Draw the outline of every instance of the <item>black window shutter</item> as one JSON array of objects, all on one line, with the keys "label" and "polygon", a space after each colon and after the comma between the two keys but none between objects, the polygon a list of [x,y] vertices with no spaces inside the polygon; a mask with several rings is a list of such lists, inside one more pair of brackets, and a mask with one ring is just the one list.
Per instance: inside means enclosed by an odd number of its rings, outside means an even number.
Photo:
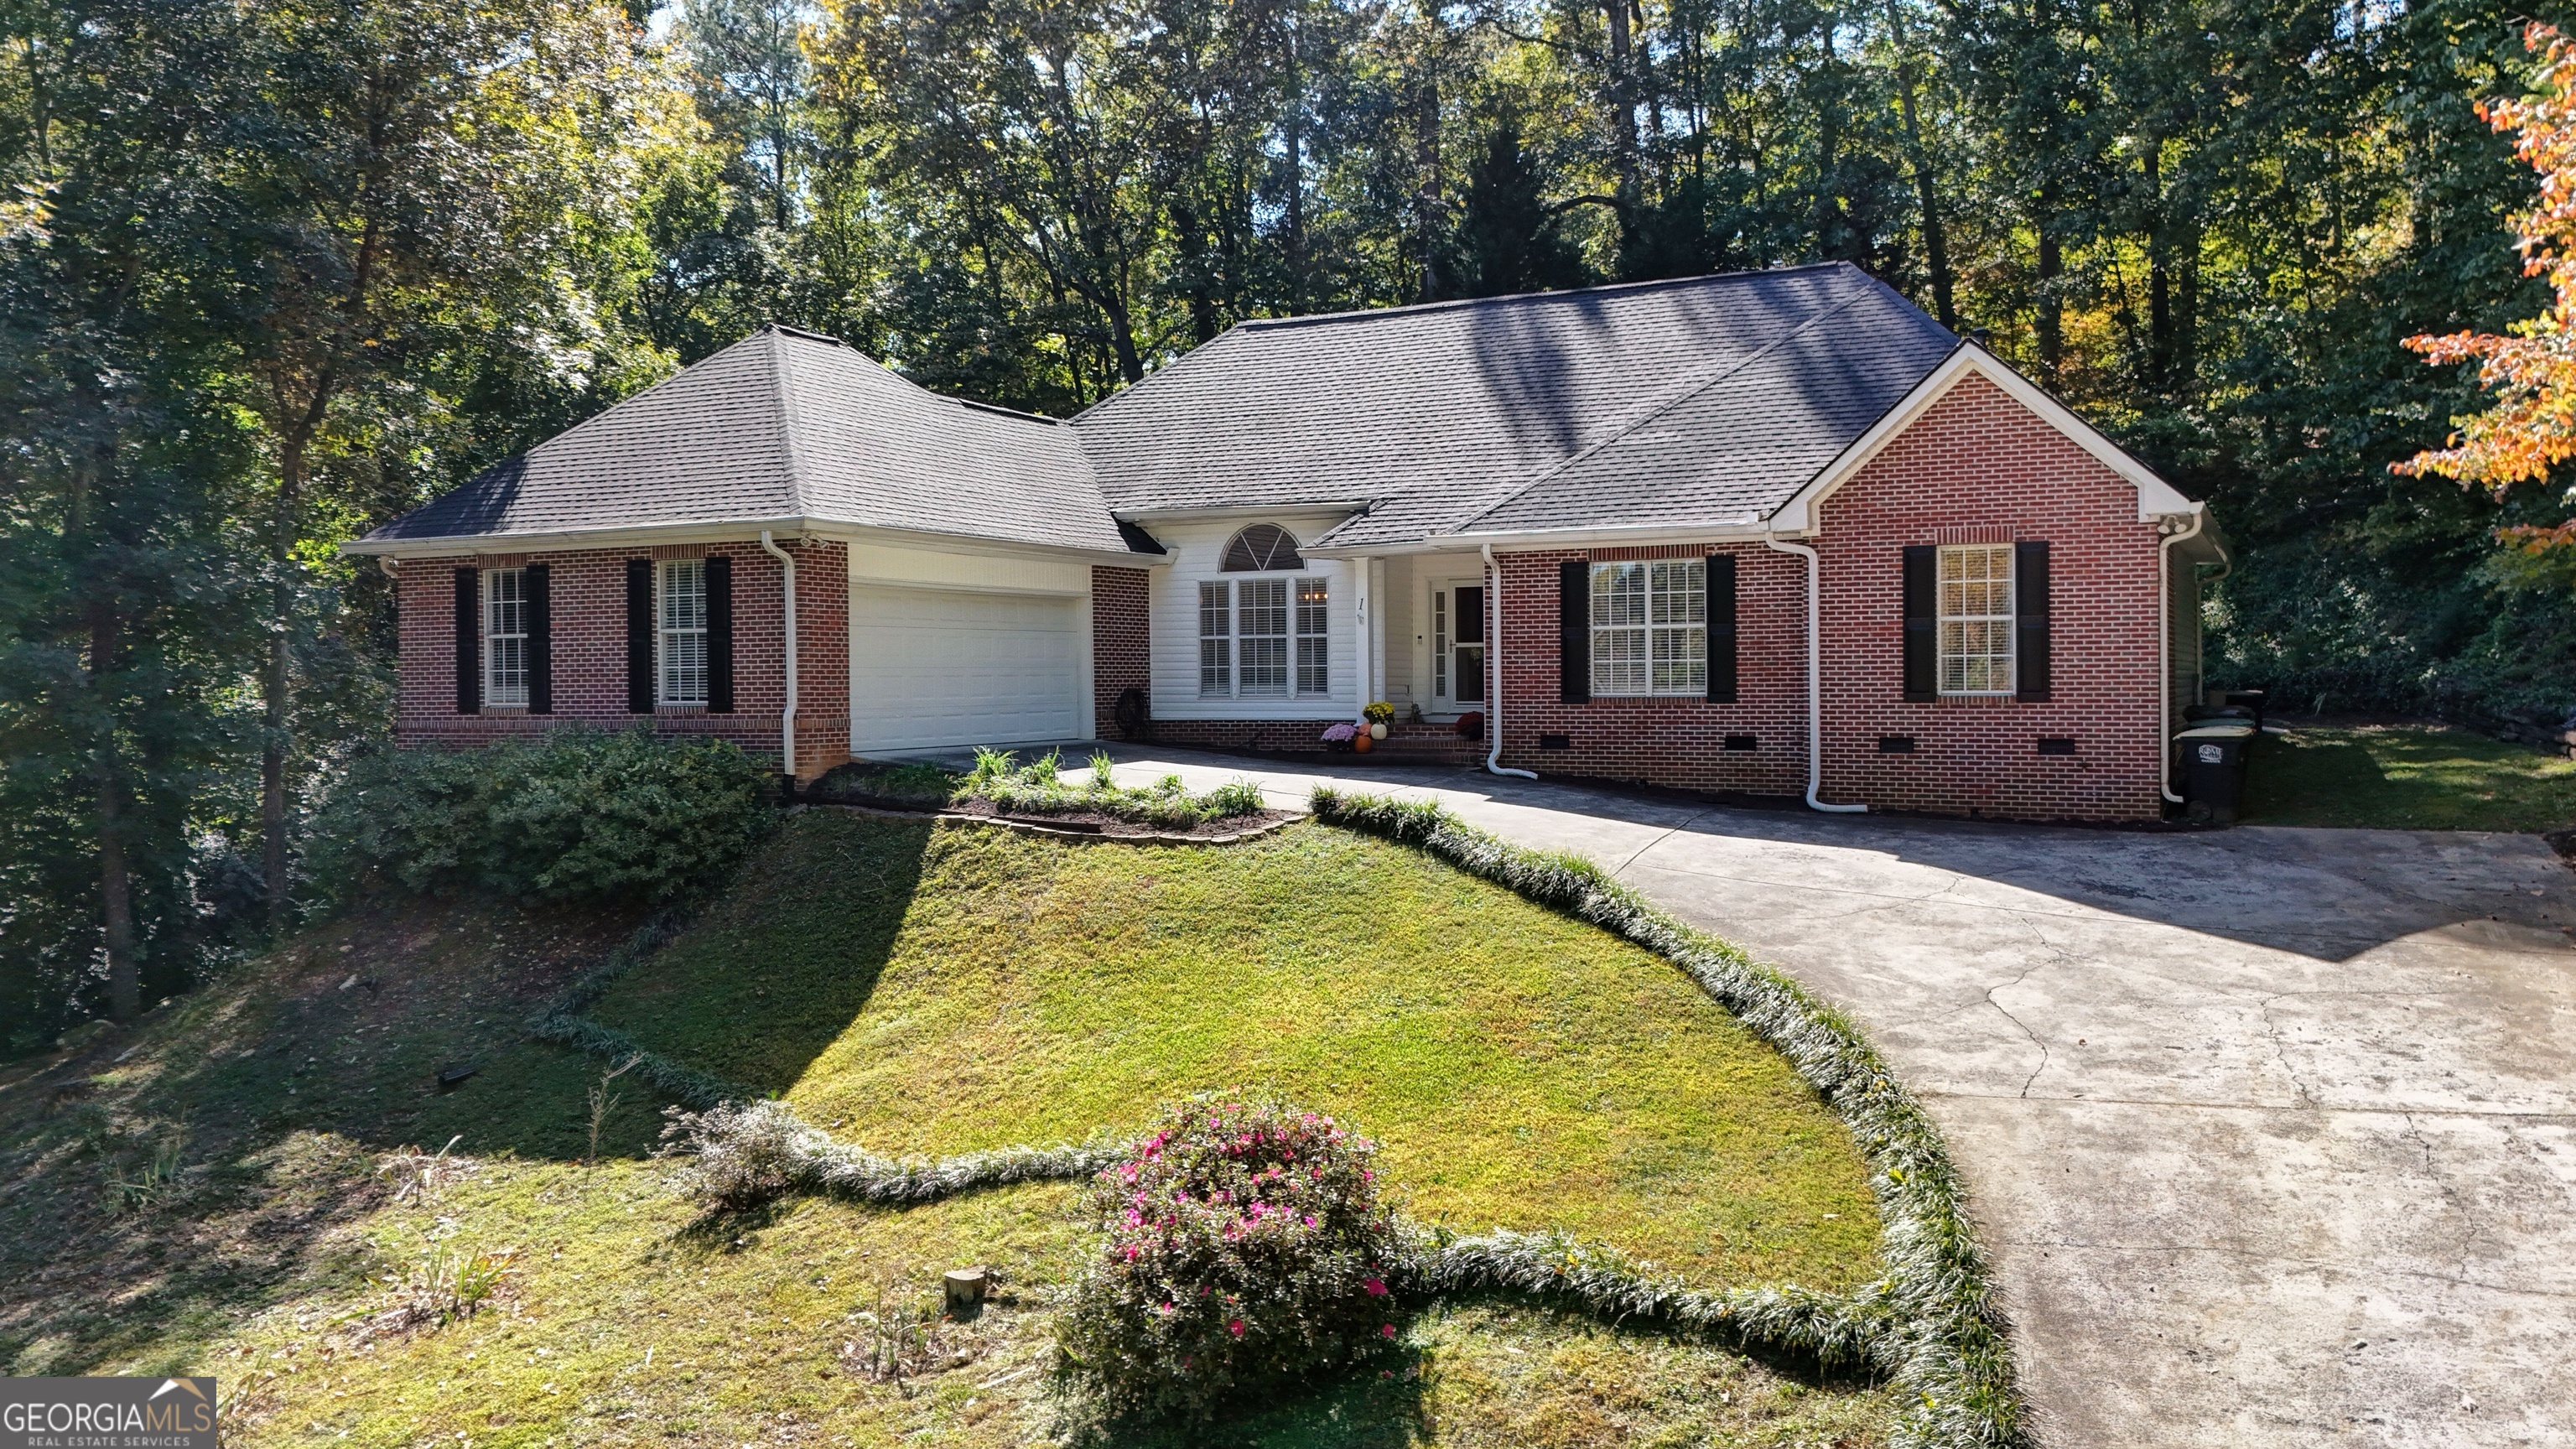
[{"label": "black window shutter", "polygon": [[2050,623],[2049,544],[2044,541],[2022,541],[2015,544],[2016,616],[2016,699],[2027,702],[2044,702],[2050,700]]},{"label": "black window shutter", "polygon": [[1560,566],[1560,609],[1561,701],[1571,703],[1584,703],[1590,700],[1589,620],[1590,564],[1583,560],[1564,560]]},{"label": "black window shutter", "polygon": [[639,558],[626,560],[628,706],[630,713],[651,714],[655,707],[654,651],[653,562]]},{"label": "black window shutter", "polygon": [[705,570],[708,677],[708,709],[710,713],[731,713],[734,708],[734,665],[731,557],[713,554],[705,559]]},{"label": "black window shutter", "polygon": [[1903,609],[1904,613],[1902,697],[1907,702],[1930,702],[1937,698],[1936,546],[1914,545],[1903,549]]},{"label": "black window shutter", "polygon": [[1714,703],[1735,703],[1738,691],[1737,559],[1730,553],[1714,553],[1706,559],[1706,651],[1707,701]]},{"label": "black window shutter", "polygon": [[461,566],[454,571],[456,694],[456,709],[459,714],[477,714],[480,708],[480,653],[481,629],[479,569]]},{"label": "black window shutter", "polygon": [[531,714],[550,714],[552,710],[551,687],[550,567],[545,563],[529,564],[524,571],[524,592],[528,640],[528,709]]}]

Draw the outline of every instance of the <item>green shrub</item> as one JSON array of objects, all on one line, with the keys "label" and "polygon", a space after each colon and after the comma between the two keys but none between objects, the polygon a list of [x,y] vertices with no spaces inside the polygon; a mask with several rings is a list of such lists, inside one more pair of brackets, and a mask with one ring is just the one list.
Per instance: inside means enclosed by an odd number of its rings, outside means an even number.
[{"label": "green shrub", "polygon": [[1095,1178],[1089,1201],[1103,1240],[1079,1281],[1057,1332],[1061,1370],[1113,1417],[1203,1419],[1231,1398],[1361,1362],[1393,1343],[1400,1315],[1389,1283],[1403,1278],[1409,1250],[1392,1211],[1378,1199],[1373,1142],[1326,1117],[1270,1102],[1207,1095],[1170,1109],[1157,1132]]},{"label": "green shrub", "polygon": [[477,888],[535,901],[665,900],[722,881],[774,826],[773,776],[763,763],[723,740],[666,740],[641,728],[615,733],[571,730],[467,751],[391,750],[358,760],[331,794],[320,818],[314,862],[321,878],[341,886],[386,886],[418,892]]},{"label": "green shrub", "polygon": [[1212,820],[1257,813],[1268,807],[1257,784],[1237,780],[1195,796],[1188,792],[1178,775],[1166,775],[1152,787],[1120,787],[1111,778],[1112,763],[1104,753],[1091,758],[1089,777],[1078,780],[1064,775],[1060,756],[1053,752],[1015,770],[1010,753],[979,749],[973,769],[957,783],[956,800],[982,799],[1005,811],[1038,815],[1092,812],[1167,829],[1184,830]]}]

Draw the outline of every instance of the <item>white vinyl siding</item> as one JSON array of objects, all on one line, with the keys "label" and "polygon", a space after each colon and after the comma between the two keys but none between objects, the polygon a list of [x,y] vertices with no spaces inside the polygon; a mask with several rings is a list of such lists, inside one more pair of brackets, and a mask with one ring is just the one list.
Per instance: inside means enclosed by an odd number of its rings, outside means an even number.
[{"label": "white vinyl siding", "polygon": [[1599,563],[1591,567],[1592,692],[1596,695],[1700,695],[1706,693],[1706,563],[1701,559]]},{"label": "white vinyl siding", "polygon": [[656,595],[658,704],[701,707],[708,702],[708,658],[706,576],[704,559],[664,561]]},{"label": "white vinyl siding", "polygon": [[1938,660],[1940,693],[1956,695],[2002,695],[2014,691],[2013,548],[2011,544],[1943,546],[1938,555]]},{"label": "white vinyl siding", "polygon": [[525,570],[517,568],[484,570],[483,575],[483,702],[489,707],[525,708],[529,703],[529,646]]},{"label": "white vinyl siding", "polygon": [[[1172,556],[1149,574],[1151,709],[1157,720],[1317,720],[1350,718],[1360,705],[1356,692],[1355,565],[1339,559],[1305,558],[1299,570],[1261,575],[1222,570],[1223,552],[1251,521],[1157,521],[1150,529]],[[1286,687],[1263,694],[1237,689],[1240,583],[1279,582],[1286,584]],[[1276,523],[1296,540],[1320,538],[1346,514],[1284,513]],[[1311,585],[1321,585],[1322,598],[1314,598]]]}]

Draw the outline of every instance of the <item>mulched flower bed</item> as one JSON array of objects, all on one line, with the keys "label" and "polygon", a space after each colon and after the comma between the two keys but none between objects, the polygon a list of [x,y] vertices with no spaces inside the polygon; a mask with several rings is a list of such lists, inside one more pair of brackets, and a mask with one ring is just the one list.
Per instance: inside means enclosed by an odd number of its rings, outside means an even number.
[{"label": "mulched flower bed", "polygon": [[1265,832],[1294,818],[1297,812],[1274,809],[1208,820],[1183,829],[1118,818],[1098,811],[1074,811],[1059,813],[1009,812],[996,808],[991,801],[970,798],[945,807],[938,813],[953,817],[967,817],[1038,828],[1068,835],[1094,835],[1109,838],[1222,841]]}]

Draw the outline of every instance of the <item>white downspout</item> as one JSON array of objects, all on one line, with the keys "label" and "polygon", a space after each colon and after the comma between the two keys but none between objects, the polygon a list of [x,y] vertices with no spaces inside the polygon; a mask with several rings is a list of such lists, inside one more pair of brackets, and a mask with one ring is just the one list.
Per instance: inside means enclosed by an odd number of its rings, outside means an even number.
[{"label": "white downspout", "polygon": [[1487,631],[1486,666],[1489,671],[1487,710],[1487,730],[1491,747],[1485,765],[1490,773],[1536,780],[1538,776],[1533,771],[1499,766],[1502,743],[1500,720],[1500,704],[1503,691],[1503,673],[1500,649],[1503,622],[1501,575],[1490,544],[1479,547],[1488,576],[1488,605],[1490,621]]},{"label": "white downspout", "polygon": [[2173,708],[2171,588],[2172,548],[2200,533],[2206,516],[2206,504],[2194,504],[2190,528],[2166,536],[2159,548],[2159,657],[2160,729],[2158,738],[2160,795],[2167,803],[2184,804],[2187,800],[2170,787],[2173,746],[2172,714]]},{"label": "white downspout", "polygon": [[1783,543],[1767,531],[1763,540],[1770,550],[1803,558],[1806,562],[1806,618],[1809,769],[1805,803],[1813,810],[1834,813],[1866,813],[1867,804],[1832,804],[1820,800],[1822,753],[1820,610],[1820,559],[1814,548],[1801,544]]},{"label": "white downspout", "polygon": [[798,704],[798,636],[795,587],[796,571],[794,558],[775,544],[770,530],[763,529],[759,537],[760,546],[783,564],[783,590],[785,695],[781,721],[783,773],[792,780],[797,774],[795,727]]}]

